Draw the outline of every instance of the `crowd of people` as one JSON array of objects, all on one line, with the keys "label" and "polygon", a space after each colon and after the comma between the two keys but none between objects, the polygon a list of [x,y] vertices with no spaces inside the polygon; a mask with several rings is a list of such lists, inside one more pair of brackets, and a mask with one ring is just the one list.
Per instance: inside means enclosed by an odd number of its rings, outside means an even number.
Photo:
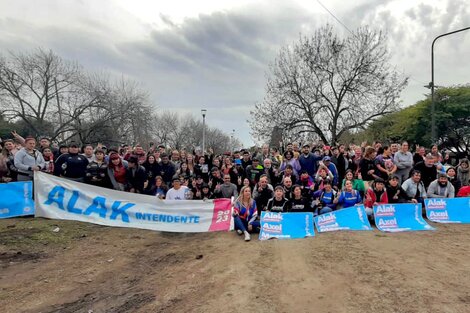
[{"label": "crowd of people", "polygon": [[418,145],[412,154],[407,142],[384,144],[380,142],[332,146],[290,143],[280,149],[264,145],[255,151],[245,149],[215,155],[211,149],[206,153],[182,150],[169,150],[164,146],[151,145],[147,151],[140,145],[123,145],[118,148],[108,148],[101,144],[96,145],[72,143],[55,147],[48,138],[41,138],[38,143],[34,137],[23,138],[13,131],[13,139],[1,141],[0,168],[0,182],[27,181],[33,179],[35,171],[40,171],[75,181],[117,190],[144,194],[168,200],[234,198],[234,219],[236,231],[250,241],[250,233],[260,231],[260,211],[283,212],[312,212],[316,215],[360,204],[364,204],[368,216],[372,218],[374,204],[390,203],[423,203],[426,198],[470,197],[470,179],[468,158],[459,159],[456,166],[449,165],[449,155],[441,153],[436,145],[428,149]]}]

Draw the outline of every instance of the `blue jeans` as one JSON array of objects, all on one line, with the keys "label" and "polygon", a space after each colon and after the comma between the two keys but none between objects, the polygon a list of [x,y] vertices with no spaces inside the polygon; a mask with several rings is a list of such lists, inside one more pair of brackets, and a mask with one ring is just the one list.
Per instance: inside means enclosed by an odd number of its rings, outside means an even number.
[{"label": "blue jeans", "polygon": [[320,215],[326,213],[332,212],[333,210],[333,209],[327,206],[320,208],[316,208],[314,214],[315,216]]},{"label": "blue jeans", "polygon": [[[235,230],[239,230],[238,229],[244,232],[244,231],[248,231],[248,221],[245,220],[240,218],[240,216],[236,215],[238,216],[234,216],[234,220]],[[259,232],[260,228],[260,221],[258,220],[256,220],[251,223],[252,227],[252,231],[250,232]]]}]

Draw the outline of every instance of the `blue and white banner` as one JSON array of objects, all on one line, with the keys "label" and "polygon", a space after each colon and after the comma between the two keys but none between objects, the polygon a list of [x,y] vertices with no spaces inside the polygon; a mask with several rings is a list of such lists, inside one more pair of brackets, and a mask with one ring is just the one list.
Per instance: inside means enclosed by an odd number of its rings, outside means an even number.
[{"label": "blue and white banner", "polygon": [[229,231],[231,218],[231,199],[218,199],[213,201],[191,200],[160,200],[158,197],[124,192],[84,184],[42,173],[35,172],[35,191],[36,216],[56,219],[75,220],[109,226],[128,227],[173,232],[192,232]]},{"label": "blue and white banner", "polygon": [[435,230],[422,218],[422,208],[421,204],[384,204],[373,206],[376,227],[381,231],[386,232],[420,231],[423,230]]},{"label": "blue and white banner", "polygon": [[464,198],[457,198],[443,199],[439,198],[429,199],[425,199],[426,213],[427,218],[433,222],[444,223],[470,223],[470,200],[469,196]]},{"label": "blue and white banner", "polygon": [[34,215],[34,203],[32,197],[32,182],[14,182],[12,183],[4,183],[0,184],[0,218],[8,218],[13,217],[30,215]]},{"label": "blue and white banner", "polygon": [[313,213],[284,213],[262,212],[260,221],[261,227],[259,238],[261,240],[267,240],[272,238],[285,239],[294,239],[308,237],[312,237],[315,235],[313,223]]},{"label": "blue and white banner", "polygon": [[359,231],[366,230],[372,230],[366,214],[365,209],[363,205],[359,205],[319,215],[315,217],[315,224],[317,228],[318,232],[325,232],[343,230],[355,230]]}]

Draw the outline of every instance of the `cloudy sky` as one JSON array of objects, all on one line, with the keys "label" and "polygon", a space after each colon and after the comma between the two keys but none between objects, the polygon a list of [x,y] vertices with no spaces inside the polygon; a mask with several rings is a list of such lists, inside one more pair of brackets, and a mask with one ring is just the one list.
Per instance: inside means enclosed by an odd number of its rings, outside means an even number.
[{"label": "cloudy sky", "polygon": [[[201,108],[208,109],[207,123],[230,133],[235,128],[235,135],[247,145],[253,143],[250,135],[249,112],[263,98],[268,66],[274,59],[280,48],[295,41],[300,34],[309,35],[314,29],[327,23],[333,24],[340,33],[348,33],[316,0],[297,1],[277,0],[262,1],[232,0],[185,1],[103,0],[0,0],[0,53],[29,50],[39,47],[51,49],[64,58],[78,62],[91,71],[107,71],[119,77],[123,75],[139,82],[150,92],[151,101],[160,109],[171,109],[183,113],[189,112],[199,117]],[[413,104],[429,91],[423,87],[431,81],[430,60],[431,42],[435,36],[453,30],[470,26],[470,10],[467,0],[359,0],[353,1],[324,0],[320,2],[351,30],[365,24],[389,33],[389,47],[392,57],[391,61],[402,74],[410,77],[409,85],[402,94],[403,107]],[[470,75],[470,30],[439,40],[435,47],[435,80],[437,85],[468,84]]]}]

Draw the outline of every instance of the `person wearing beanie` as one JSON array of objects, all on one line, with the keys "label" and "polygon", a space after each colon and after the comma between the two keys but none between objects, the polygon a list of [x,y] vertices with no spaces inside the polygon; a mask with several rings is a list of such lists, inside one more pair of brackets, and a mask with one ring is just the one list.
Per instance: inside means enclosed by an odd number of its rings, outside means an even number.
[{"label": "person wearing beanie", "polygon": [[60,155],[58,159],[56,160],[54,168],[54,175],[63,177],[74,181],[81,182],[85,181],[86,174],[86,170],[89,163],[88,159],[83,155],[79,154],[80,150],[78,144],[72,141],[69,145],[68,153]]}]

